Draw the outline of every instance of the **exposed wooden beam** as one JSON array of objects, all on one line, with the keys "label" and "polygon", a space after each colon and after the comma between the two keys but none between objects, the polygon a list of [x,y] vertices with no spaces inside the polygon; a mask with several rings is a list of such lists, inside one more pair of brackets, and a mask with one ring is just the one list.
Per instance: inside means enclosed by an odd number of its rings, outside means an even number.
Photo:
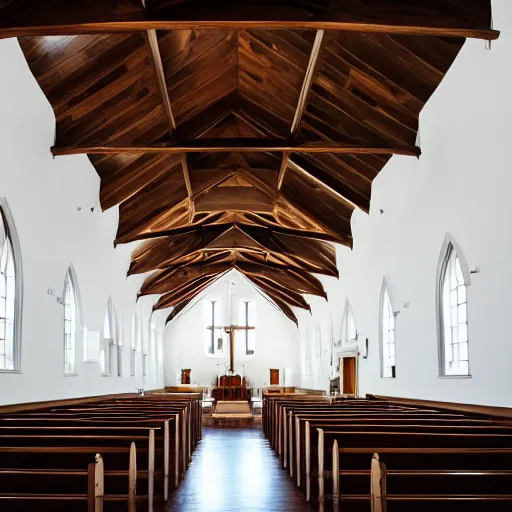
[{"label": "exposed wooden beam", "polygon": [[329,191],[333,194],[339,199],[346,203],[349,207],[354,208],[359,208],[369,214],[369,201],[363,201],[362,198],[359,200],[355,199],[356,202],[353,201],[335,187],[334,187],[311,172],[305,169],[291,160],[288,160],[288,166],[299,173],[304,175],[322,187]]},{"label": "exposed wooden beam", "polygon": [[191,199],[193,196],[191,184],[189,171],[186,156],[185,154],[182,154],[181,159],[181,164],[183,169],[183,173],[187,191],[188,197]]},{"label": "exposed wooden beam", "polygon": [[266,152],[321,153],[371,155],[391,155],[420,156],[421,152],[420,147],[410,146],[361,145],[330,142],[319,142],[294,145],[283,139],[274,140],[260,139],[201,139],[179,145],[167,146],[65,146],[61,147],[55,146],[51,149],[53,156],[61,156],[79,154],[114,154],[118,153],[131,154],[141,154],[145,153],[162,154],[205,153],[253,153]]},{"label": "exposed wooden beam", "polygon": [[[146,34],[151,60],[156,77],[162,106],[168,124],[168,128],[171,144],[173,141],[176,130],[176,124],[172,110],[161,55],[158,43],[158,37],[155,29],[148,29]],[[181,166],[189,200],[190,222],[192,222],[195,214],[195,209],[192,190],[187,162],[186,154],[181,154]],[[143,7],[146,8],[146,0],[141,0]]]},{"label": "exposed wooden beam", "polygon": [[290,156],[292,154],[289,152],[283,152],[281,165],[278,177],[277,185],[277,189],[280,190],[283,182],[288,165]]},{"label": "exposed wooden beam", "polygon": [[165,75],[157,37],[156,30],[151,29],[146,32],[148,46],[151,60],[158,84],[158,89],[161,100],[163,110],[168,122],[170,135],[172,140],[176,129],[176,125],[172,111],[171,104],[166,83]]},{"label": "exposed wooden beam", "polygon": [[489,30],[490,8],[484,0],[463,2],[451,9],[439,3],[428,10],[421,2],[415,1],[398,3],[386,2],[386,6],[376,12],[355,0],[344,2],[331,8],[328,20],[319,18],[314,12],[304,8],[279,5],[267,5],[264,9],[230,3],[226,6],[218,5],[198,9],[193,6],[172,7],[153,16],[140,5],[137,9],[135,0],[119,0],[115,2],[116,8],[112,9],[112,2],[76,0],[72,2],[68,0],[54,1],[50,4],[41,0],[16,1],[3,8],[0,24],[0,38],[33,36],[128,32],[154,30],[203,29],[288,29],[331,30],[444,37],[465,37],[491,40],[499,38],[499,31]]},{"label": "exposed wooden beam", "polygon": [[306,107],[307,101],[309,95],[314,74],[317,67],[318,59],[324,36],[324,30],[317,30],[309,61],[306,71],[294,117],[291,128],[292,135],[296,134],[299,130],[301,121]]},{"label": "exposed wooden beam", "polygon": [[[296,135],[299,131],[303,115],[306,109],[307,101],[310,92],[314,74],[317,67],[318,59],[324,36],[324,30],[317,30],[309,60],[298,101],[291,127],[291,132],[292,136]],[[280,169],[277,188],[280,190],[286,174],[291,153],[285,152],[282,156],[281,168]]]}]

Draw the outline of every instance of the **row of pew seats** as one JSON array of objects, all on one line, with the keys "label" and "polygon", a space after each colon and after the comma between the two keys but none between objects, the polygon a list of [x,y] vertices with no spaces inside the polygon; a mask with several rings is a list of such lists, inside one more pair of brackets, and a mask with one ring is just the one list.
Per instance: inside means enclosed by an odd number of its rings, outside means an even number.
[{"label": "row of pew seats", "polygon": [[154,511],[162,508],[170,493],[178,484],[188,466],[193,451],[202,434],[201,394],[160,394],[143,396],[131,395],[97,401],[74,401],[69,404],[34,410],[12,411],[13,407],[0,409],[0,511],[5,512],[45,511],[60,512],[118,512]]},{"label": "row of pew seats", "polygon": [[459,511],[478,512],[512,511],[512,423],[510,419],[407,404],[402,402],[379,399],[336,398],[300,395],[268,397],[264,399],[262,420],[264,432],[283,465],[314,507],[324,511],[361,512]]}]

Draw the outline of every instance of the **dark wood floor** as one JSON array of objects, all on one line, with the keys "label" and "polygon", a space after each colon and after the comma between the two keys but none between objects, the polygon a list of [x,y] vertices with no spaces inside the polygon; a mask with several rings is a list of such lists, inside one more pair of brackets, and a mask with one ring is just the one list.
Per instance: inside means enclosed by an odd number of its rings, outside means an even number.
[{"label": "dark wood floor", "polygon": [[166,512],[301,512],[310,510],[303,495],[299,492],[286,472],[281,468],[278,460],[260,430],[256,428],[222,429],[205,427],[203,438],[196,450],[191,464],[183,481],[166,508]]}]

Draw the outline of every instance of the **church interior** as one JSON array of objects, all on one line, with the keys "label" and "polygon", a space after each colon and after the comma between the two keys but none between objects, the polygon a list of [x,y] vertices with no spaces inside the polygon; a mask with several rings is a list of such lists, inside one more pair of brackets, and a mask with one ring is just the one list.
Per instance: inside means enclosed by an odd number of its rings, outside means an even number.
[{"label": "church interior", "polygon": [[239,0],[0,0],[0,511],[5,512],[301,512],[512,511],[512,348],[508,320],[512,307],[511,159],[508,153],[512,104],[512,1],[508,0]]}]

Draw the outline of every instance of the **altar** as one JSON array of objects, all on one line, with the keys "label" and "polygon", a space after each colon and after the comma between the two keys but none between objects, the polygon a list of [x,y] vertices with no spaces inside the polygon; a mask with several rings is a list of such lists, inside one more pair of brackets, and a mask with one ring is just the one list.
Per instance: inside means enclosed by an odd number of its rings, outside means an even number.
[{"label": "altar", "polygon": [[212,388],[211,396],[217,401],[235,401],[233,400],[248,401],[251,395],[251,390],[247,388],[245,376],[244,378],[239,375],[223,375],[218,377],[216,386]]}]

